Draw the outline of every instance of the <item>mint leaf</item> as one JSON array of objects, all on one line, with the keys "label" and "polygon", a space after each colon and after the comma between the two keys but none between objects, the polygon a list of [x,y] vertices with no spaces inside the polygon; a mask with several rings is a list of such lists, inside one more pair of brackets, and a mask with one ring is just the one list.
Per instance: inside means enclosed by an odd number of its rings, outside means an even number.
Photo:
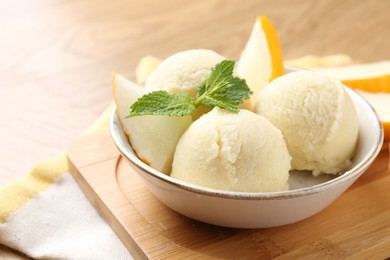
[{"label": "mint leaf", "polygon": [[249,98],[252,92],[247,85],[245,80],[232,76],[235,62],[231,60],[225,60],[211,68],[210,76],[198,87],[196,100],[192,98],[187,94],[177,94],[179,93],[170,94],[165,91],[155,91],[147,94],[138,99],[130,108],[131,110],[127,118],[136,116],[149,115],[186,116],[191,115],[198,106],[202,106],[210,108],[219,107],[236,113],[240,112],[238,107],[245,99]]},{"label": "mint leaf", "polygon": [[224,60],[213,68],[209,77],[206,81],[204,81],[198,89],[198,95],[195,104],[205,106],[211,108],[217,106],[236,113],[240,110],[236,107],[252,94],[252,93],[244,80],[232,75],[235,62],[230,60]]},{"label": "mint leaf", "polygon": [[223,97],[218,98],[220,99],[206,97],[208,98],[203,99],[201,103],[200,104],[205,107],[209,108],[218,107],[228,110],[232,112],[237,113],[239,112],[239,109],[236,104],[233,103],[229,100]]},{"label": "mint leaf", "polygon": [[130,107],[131,109],[130,114],[126,118],[137,116],[148,115],[155,115],[178,116],[182,116],[191,115],[196,108],[193,103],[193,99],[187,94],[179,93],[170,94],[165,91],[155,91],[145,95],[140,98]]},{"label": "mint leaf", "polygon": [[211,70],[210,76],[200,85],[198,89],[198,93],[197,97],[198,97],[202,96],[205,92],[210,91],[210,88],[217,88],[219,83],[228,77],[231,77],[234,68],[235,62],[230,60],[225,60],[215,65]]}]

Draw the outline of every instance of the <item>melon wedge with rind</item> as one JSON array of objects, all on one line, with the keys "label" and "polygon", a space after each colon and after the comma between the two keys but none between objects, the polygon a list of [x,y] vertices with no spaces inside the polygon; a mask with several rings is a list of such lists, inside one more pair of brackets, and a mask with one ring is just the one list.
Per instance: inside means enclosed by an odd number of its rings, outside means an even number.
[{"label": "melon wedge with rind", "polygon": [[351,88],[363,90],[369,92],[381,92],[390,93],[390,61],[384,61],[380,62],[361,64],[340,67],[330,68],[317,68],[313,70],[325,75],[338,79]]},{"label": "melon wedge with rind", "polygon": [[270,20],[264,16],[259,16],[256,21],[253,28],[249,39],[246,44],[245,48],[241,54],[235,69],[236,74],[240,77],[246,80],[247,84],[253,91],[255,96],[270,82],[277,77],[284,74],[284,69],[282,51],[276,31]]},{"label": "melon wedge with rind", "polygon": [[192,122],[191,116],[178,117],[160,116],[139,116],[130,118],[126,118],[130,111],[129,107],[147,92],[144,88],[128,80],[123,76],[113,73],[113,85],[112,87],[114,100],[116,104],[116,112],[123,130],[127,136],[134,151],[141,160],[153,168],[166,174],[170,174],[173,158],[177,143],[182,135]]}]

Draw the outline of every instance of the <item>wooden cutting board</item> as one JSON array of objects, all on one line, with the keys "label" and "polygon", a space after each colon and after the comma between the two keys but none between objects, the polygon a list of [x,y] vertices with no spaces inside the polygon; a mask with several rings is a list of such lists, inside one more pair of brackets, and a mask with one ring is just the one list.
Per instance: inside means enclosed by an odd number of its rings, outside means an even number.
[{"label": "wooden cutting board", "polygon": [[279,227],[263,229],[234,229],[215,226],[199,222],[183,216],[171,210],[158,201],[147,189],[142,180],[120,155],[107,131],[91,136],[83,137],[72,144],[67,151],[72,167],[72,173],[84,192],[131,253],[137,258],[164,259],[205,259],[212,258],[235,259],[270,259],[314,258],[343,259],[347,257],[362,259],[374,258],[383,259],[390,256],[390,176],[388,168],[389,162],[389,144],[385,143],[379,156],[374,163],[355,184],[330,206],[318,214],[308,219],[292,224]]}]

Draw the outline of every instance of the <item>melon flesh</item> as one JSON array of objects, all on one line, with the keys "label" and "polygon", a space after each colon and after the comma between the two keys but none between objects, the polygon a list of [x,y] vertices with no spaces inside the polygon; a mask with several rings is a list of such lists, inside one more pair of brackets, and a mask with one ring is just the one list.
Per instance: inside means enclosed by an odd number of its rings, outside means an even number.
[{"label": "melon flesh", "polygon": [[147,164],[153,168],[161,172],[169,175],[171,170],[173,158],[178,141],[184,132],[192,122],[191,116],[180,117],[158,116],[141,116],[129,118],[124,118],[128,115],[130,106],[139,98],[146,93],[146,90],[140,86],[128,80],[124,77],[118,74],[113,74],[113,95],[117,107],[116,111],[122,127],[138,157]]}]

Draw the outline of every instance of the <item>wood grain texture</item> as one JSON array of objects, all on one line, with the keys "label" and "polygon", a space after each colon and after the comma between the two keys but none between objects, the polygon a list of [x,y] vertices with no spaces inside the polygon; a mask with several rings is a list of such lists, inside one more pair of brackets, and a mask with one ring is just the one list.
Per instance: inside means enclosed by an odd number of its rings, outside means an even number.
[{"label": "wood grain texture", "polygon": [[266,15],[272,20],[278,31],[285,58],[294,58],[307,54],[321,55],[339,53],[345,53],[360,61],[373,61],[390,59],[390,35],[388,31],[390,24],[390,1],[384,0],[361,1],[357,0],[327,0],[317,1],[295,0],[249,0],[245,1],[223,0],[210,0],[188,1],[167,0],[163,2],[156,0],[135,1],[119,0],[108,1],[100,0],[59,1],[45,0],[25,1],[21,0],[0,0],[0,116],[0,187],[26,174],[37,161],[56,155],[92,123],[111,101],[110,81],[113,70],[133,79],[135,66],[141,57],[150,54],[163,58],[178,51],[195,48],[209,48],[231,58],[237,58],[247,39],[256,15]]},{"label": "wood grain texture", "polygon": [[347,258],[366,259],[384,259],[390,256],[390,201],[389,188],[390,178],[388,166],[389,162],[389,143],[385,144],[379,156],[366,172],[345,193],[326,209],[312,217],[296,223],[279,227],[263,229],[237,229],[214,226],[199,222],[183,216],[171,210],[158,201],[147,189],[139,174],[121,157],[112,140],[108,131],[97,135],[84,137],[72,144],[68,150],[69,159],[75,166],[72,173],[88,197],[117,234],[128,249],[140,258],[161,259],[213,259],[217,258],[228,259],[316,259],[343,259]]}]

